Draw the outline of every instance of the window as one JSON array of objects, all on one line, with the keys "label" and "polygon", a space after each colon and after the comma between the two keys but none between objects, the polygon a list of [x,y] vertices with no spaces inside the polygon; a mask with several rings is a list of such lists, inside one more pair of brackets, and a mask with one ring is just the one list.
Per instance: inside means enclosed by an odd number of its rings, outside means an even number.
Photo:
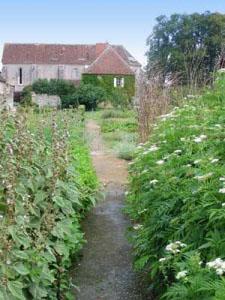
[{"label": "window", "polygon": [[21,85],[23,84],[23,73],[22,68],[19,68],[19,75],[18,80],[18,84]]},{"label": "window", "polygon": [[79,79],[80,75],[79,69],[78,68],[74,68],[72,72],[72,79],[76,79],[74,80]]},{"label": "window", "polygon": [[58,79],[64,79],[64,65],[59,65],[58,68]]},{"label": "window", "polygon": [[114,87],[124,87],[124,78],[120,77],[115,77],[114,80]]}]

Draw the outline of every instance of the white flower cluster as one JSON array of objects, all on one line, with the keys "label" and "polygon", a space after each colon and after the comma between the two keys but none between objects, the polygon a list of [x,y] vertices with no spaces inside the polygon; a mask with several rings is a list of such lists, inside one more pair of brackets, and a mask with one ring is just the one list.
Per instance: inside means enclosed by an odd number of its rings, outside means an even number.
[{"label": "white flower cluster", "polygon": [[143,155],[146,155],[152,152],[154,152],[160,149],[158,146],[154,145],[151,146],[151,147],[143,152]]},{"label": "white flower cluster", "polygon": [[178,272],[176,276],[176,280],[177,278],[178,280],[186,277],[188,273],[188,271],[184,270],[185,271]]},{"label": "white flower cluster", "polygon": [[203,161],[200,159],[199,160],[195,160],[194,163],[196,165],[200,163],[201,162]]},{"label": "white flower cluster", "polygon": [[200,135],[199,137],[195,137],[194,140],[196,143],[200,143],[204,140],[208,138],[207,137],[206,135]]},{"label": "white flower cluster", "polygon": [[220,160],[216,158],[213,159],[211,159],[211,163],[213,163],[213,164],[218,162]]},{"label": "white flower cluster", "polygon": [[135,230],[139,230],[144,227],[142,226],[144,225],[139,224],[137,224],[133,226],[133,229]]},{"label": "white flower cluster", "polygon": [[220,190],[219,188],[219,193],[225,194],[225,188],[221,188]]},{"label": "white flower cluster", "polygon": [[214,269],[218,275],[223,275],[225,272],[225,261],[220,258],[218,258],[213,261],[207,263],[206,265],[210,268]]},{"label": "white flower cluster", "polygon": [[167,249],[165,250],[174,254],[179,253],[181,248],[183,248],[187,246],[187,245],[179,241],[176,241],[176,242],[168,244],[165,249]]},{"label": "white flower cluster", "polygon": [[158,165],[160,165],[164,164],[165,161],[163,160],[159,160],[155,163]]},{"label": "white flower cluster", "polygon": [[156,179],[154,179],[150,181],[151,186],[152,185],[156,185],[154,184],[158,183],[158,180]]},{"label": "white flower cluster", "polygon": [[212,177],[213,173],[211,172],[209,173],[208,173],[204,175],[195,176],[194,178],[200,181],[206,180],[211,177]]},{"label": "white flower cluster", "polygon": [[174,153],[177,154],[181,154],[182,152],[182,150],[178,149],[179,150],[175,150]]},{"label": "white flower cluster", "polygon": [[153,145],[149,148],[149,152],[154,152],[160,149],[158,148],[160,147],[155,146],[157,145]]}]

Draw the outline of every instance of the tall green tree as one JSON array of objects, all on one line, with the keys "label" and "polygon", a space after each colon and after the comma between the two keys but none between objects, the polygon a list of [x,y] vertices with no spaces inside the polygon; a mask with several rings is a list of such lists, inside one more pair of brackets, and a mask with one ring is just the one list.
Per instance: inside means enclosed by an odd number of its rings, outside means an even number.
[{"label": "tall green tree", "polygon": [[148,62],[147,69],[148,73],[159,71],[163,80],[172,75],[178,75],[182,83],[193,85],[201,84],[210,78],[210,75],[213,71],[217,63],[222,61],[223,52],[225,47],[225,14],[206,12],[202,14],[196,13],[188,15],[184,14],[174,14],[169,17],[164,16],[160,16],[156,19],[157,23],[154,28],[152,34],[148,37],[147,42],[149,49],[147,53]]}]

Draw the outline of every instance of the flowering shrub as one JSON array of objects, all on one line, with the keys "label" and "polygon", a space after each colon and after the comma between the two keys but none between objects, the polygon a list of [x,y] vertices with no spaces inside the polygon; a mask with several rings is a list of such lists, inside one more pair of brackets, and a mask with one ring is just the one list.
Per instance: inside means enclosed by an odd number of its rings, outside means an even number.
[{"label": "flowering shrub", "polygon": [[135,267],[146,271],[149,275],[153,299],[178,299],[197,300],[213,299],[220,300],[225,299],[225,262],[225,166],[225,79],[223,74],[216,82],[215,87],[197,99],[191,99],[181,108],[175,107],[171,113],[161,117],[159,121],[155,126],[149,142],[138,146],[134,161],[130,163],[130,187],[127,197],[127,211],[131,218],[140,226],[131,233],[136,258]]},{"label": "flowering shrub", "polygon": [[45,113],[36,114],[32,112],[19,111],[15,116],[7,113],[1,114],[0,133],[0,257],[0,299],[20,300],[27,299],[71,299],[69,293],[69,280],[66,275],[71,262],[70,256],[80,250],[84,240],[79,223],[85,212],[94,204],[97,185],[95,174],[92,169],[87,149],[82,139],[83,125],[79,114],[72,111]]}]

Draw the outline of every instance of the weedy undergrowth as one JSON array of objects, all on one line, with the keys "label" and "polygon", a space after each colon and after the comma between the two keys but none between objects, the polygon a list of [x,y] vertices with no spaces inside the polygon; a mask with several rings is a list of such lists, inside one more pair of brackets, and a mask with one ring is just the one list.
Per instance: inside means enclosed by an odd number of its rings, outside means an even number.
[{"label": "weedy undergrowth", "polygon": [[169,114],[161,116],[154,129],[148,143],[138,145],[134,161],[130,165],[130,187],[127,198],[127,211],[135,224],[131,234],[136,259],[135,264],[136,268],[147,272],[152,293],[154,299],[217,300],[223,300],[225,296],[225,236],[224,232],[225,224],[225,77],[223,73],[216,81],[215,87],[205,92],[203,96],[188,101],[180,108],[174,108]]},{"label": "weedy undergrowth", "polygon": [[91,166],[88,150],[84,143],[82,135],[83,129],[82,117],[74,111],[64,111],[40,113],[19,110],[15,115],[5,112],[1,113],[0,132],[0,299],[9,300],[20,299],[73,299],[69,293],[69,280],[67,274],[68,269],[71,263],[70,255],[79,251],[84,241],[79,222],[86,212],[95,202],[95,194],[97,187],[97,182],[95,174]]}]

